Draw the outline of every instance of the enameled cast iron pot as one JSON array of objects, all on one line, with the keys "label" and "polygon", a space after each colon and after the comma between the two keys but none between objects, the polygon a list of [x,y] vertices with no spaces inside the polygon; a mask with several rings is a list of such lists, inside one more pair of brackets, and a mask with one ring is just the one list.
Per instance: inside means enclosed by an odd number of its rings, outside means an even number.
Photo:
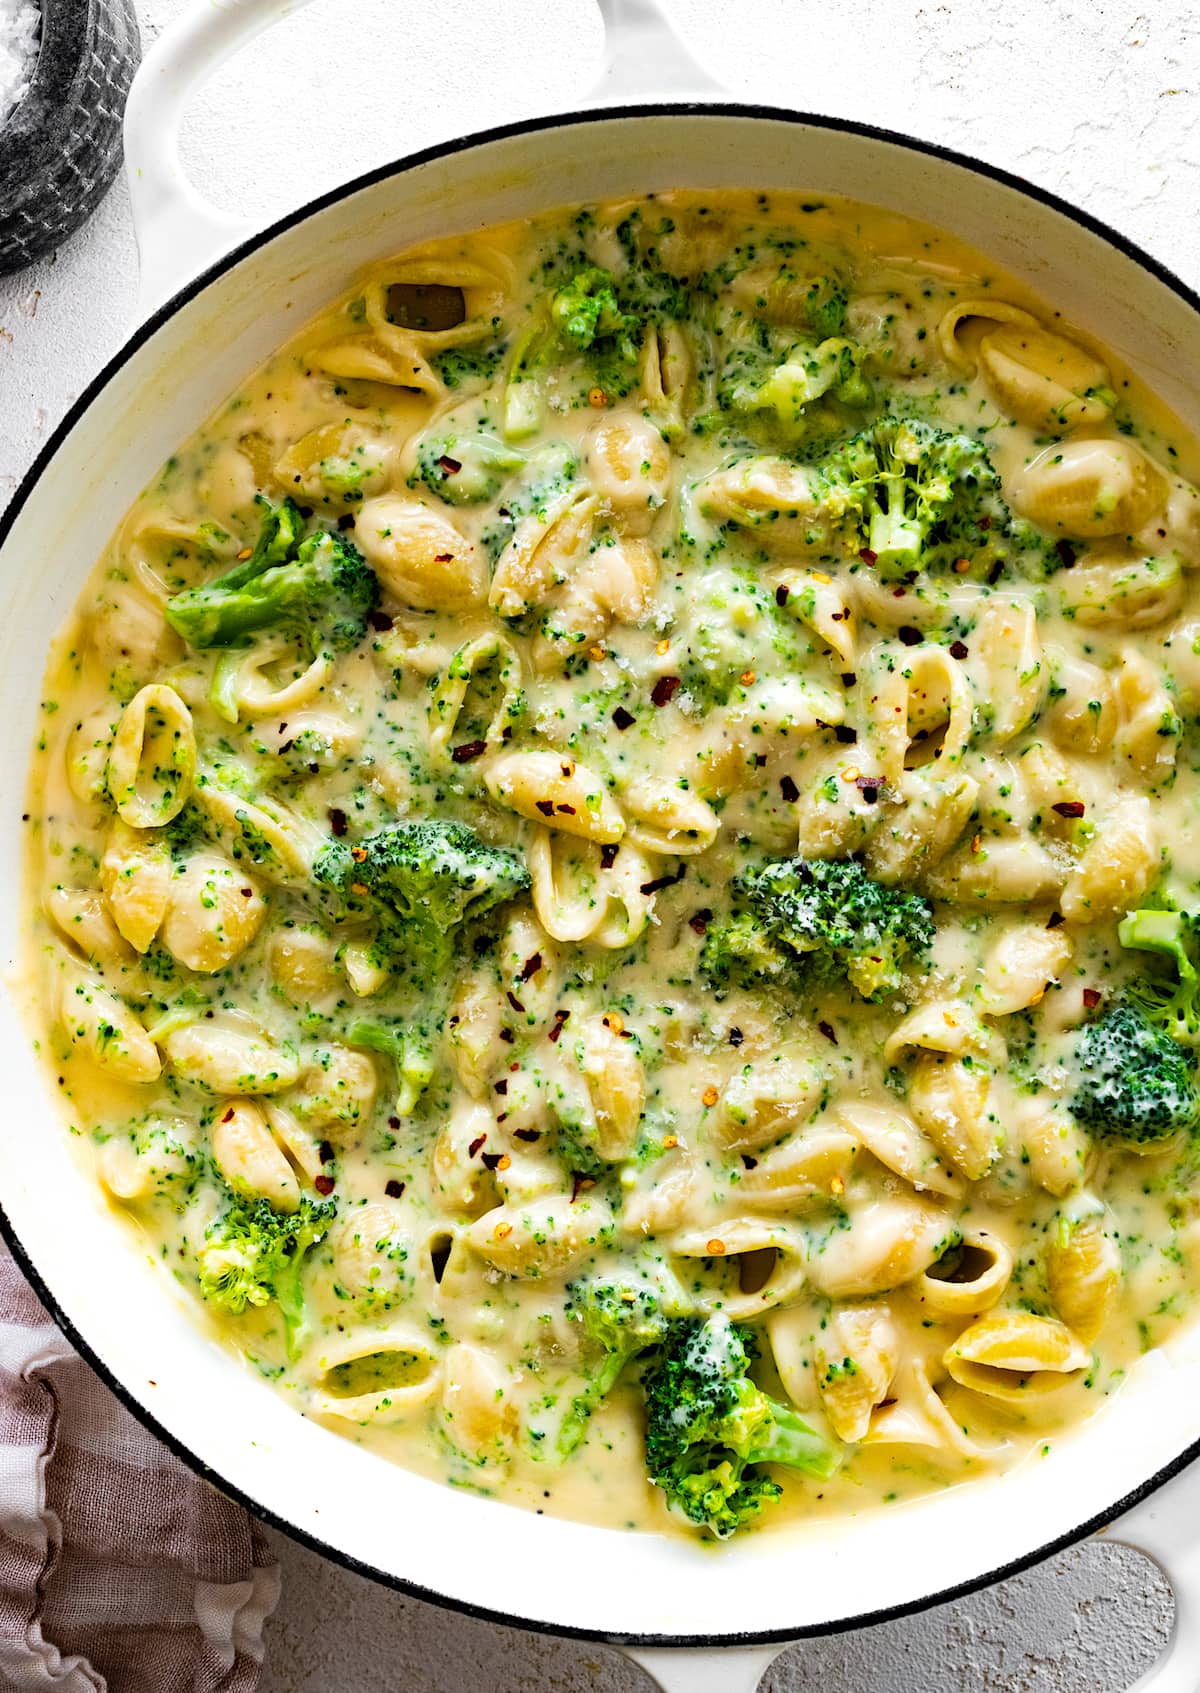
[{"label": "enameled cast iron pot", "polygon": [[[872,127],[721,101],[648,0],[604,0],[610,64],[594,110],[514,125],[440,146],[381,168],[253,235],[203,204],[180,172],[175,127],[186,95],[228,53],[272,19],[277,0],[205,0],[148,54],[129,101],[125,139],[144,278],[143,322],[72,409],[30,472],[0,527],[0,719],[8,725],[0,758],[0,950],[15,960],[22,907],[20,814],[46,651],[108,534],[173,445],[187,437],[232,388],[349,281],[360,265],[423,240],[575,202],[678,188],[793,188],[853,196],[944,227],[992,256],[1126,359],[1199,431],[1200,297],[1117,234],[1057,199],[972,160]],[[0,1138],[0,1197],[5,1235],[61,1326],[130,1409],[187,1461],[267,1520],[342,1563],[414,1594],[487,1618],[626,1645],[666,1688],[749,1693],[780,1643],[910,1612],[997,1579],[1124,1517],[1115,1533],[1161,1561],[1177,1589],[1176,1627],[1167,1655],[1140,1685],[1160,1693],[1196,1693],[1200,1680],[1200,1472],[1186,1468],[1200,1449],[1200,1327],[1144,1361],[1114,1403],[1078,1432],[1011,1474],[833,1525],[755,1535],[719,1549],[542,1518],[437,1485],[382,1462],[303,1417],[193,1324],[182,1296],[112,1220],[91,1181],[78,1171],[18,1008],[19,988],[9,986],[0,1016],[0,1072],[6,1076],[6,1131]]]}]

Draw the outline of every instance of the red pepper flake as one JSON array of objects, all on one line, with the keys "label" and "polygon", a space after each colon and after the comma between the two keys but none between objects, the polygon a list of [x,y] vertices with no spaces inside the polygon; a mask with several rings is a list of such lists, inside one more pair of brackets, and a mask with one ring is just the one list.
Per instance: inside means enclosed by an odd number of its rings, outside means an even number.
[{"label": "red pepper flake", "polygon": [[499,1032],[499,1039],[508,1044],[512,1044],[515,1039],[513,1031],[506,1027],[502,1027]]},{"label": "red pepper flake", "polygon": [[767,762],[767,754],[759,753],[754,756],[753,762],[754,768],[764,768]]},{"label": "red pepper flake", "polygon": [[468,1151],[468,1157],[474,1158],[483,1146],[486,1140],[486,1133],[478,1136],[469,1144]]},{"label": "red pepper flake", "polygon": [[980,528],[986,531],[992,527],[992,519],[988,516],[982,516],[979,521]]},{"label": "red pepper flake", "polygon": [[903,625],[898,629],[898,635],[903,644],[911,646],[921,643],[923,637],[921,631],[913,626]]},{"label": "red pepper flake", "polygon": [[435,555],[435,562],[444,563],[451,562],[454,556],[452,553],[445,553],[443,554]]},{"label": "red pepper flake", "polygon": [[662,676],[656,682],[651,693],[651,698],[654,706],[660,708],[665,706],[671,701],[681,685],[681,678],[677,676]]},{"label": "red pepper flake", "polygon": [[377,632],[388,632],[394,627],[394,621],[390,615],[382,611],[375,610],[368,613],[367,618],[368,625]]},{"label": "red pepper flake", "polygon": [[393,1131],[398,1131],[401,1126],[399,1117],[392,1115],[387,1120],[389,1129]]},{"label": "red pepper flake", "polygon": [[603,843],[600,850],[600,866],[602,870],[607,870],[612,868],[616,860],[619,849],[616,843]]},{"label": "red pepper flake", "polygon": [[1061,912],[1055,911],[1050,917],[1046,925],[1047,930],[1053,930],[1060,926],[1065,922],[1065,918]]},{"label": "red pepper flake", "polygon": [[736,1049],[740,1047],[744,1040],[744,1035],[741,1029],[736,1026],[732,1026],[728,1032],[728,1041],[730,1045]]},{"label": "red pepper flake", "polygon": [[1060,816],[1071,819],[1083,817],[1085,813],[1085,803],[1078,800],[1053,803],[1052,809]]},{"label": "red pepper flake", "polygon": [[526,1143],[536,1143],[541,1137],[541,1131],[533,1128],[527,1128],[523,1129],[518,1129],[513,1131],[514,1138],[518,1139]]},{"label": "red pepper flake", "polygon": [[966,659],[969,655],[969,650],[965,644],[960,640],[955,640],[950,646],[949,651],[951,656],[957,660],[961,660]]},{"label": "red pepper flake", "polygon": [[242,887],[240,890],[242,897],[248,898],[252,898],[254,894],[254,889],[251,887]]},{"label": "red pepper flake", "polygon": [[790,775],[785,774],[781,779],[780,784],[781,793],[784,800],[789,803],[793,803],[799,799],[800,793],[798,786]]},{"label": "red pepper flake", "polygon": [[870,549],[865,547],[859,550],[859,556],[862,561],[869,566],[873,566],[877,561],[877,553]]},{"label": "red pepper flake", "polygon": [[326,1164],[333,1161],[335,1155],[333,1145],[327,1140],[322,1140],[319,1145],[318,1152],[319,1159],[322,1164]]},{"label": "red pepper flake", "polygon": [[507,1093],[508,1085],[507,1077],[503,1077],[494,1084],[494,1092],[500,1095],[504,1095]]},{"label": "red pepper flake", "polygon": [[758,1160],[747,1154],[742,1154],[741,1157],[744,1169],[750,1171],[758,1167]]},{"label": "red pepper flake", "polygon": [[508,990],[506,996],[511,1007],[519,1014],[524,1014],[526,1007],[511,990]]},{"label": "red pepper flake", "polygon": [[464,764],[477,759],[487,751],[487,741],[480,739],[458,745],[452,749],[452,761],[456,764]]},{"label": "red pepper flake", "polygon": [[506,1155],[502,1153],[483,1153],[481,1161],[485,1168],[491,1171],[495,1171],[500,1164],[502,1160]]},{"label": "red pepper flake", "polygon": [[711,920],[713,914],[711,908],[704,908],[697,911],[689,920],[689,926],[697,935],[702,936],[706,934],[708,924]]},{"label": "red pepper flake", "polygon": [[394,1198],[398,1198],[402,1197],[405,1190],[405,1183],[395,1178],[390,1178],[385,1185],[385,1193],[387,1197]]},{"label": "red pepper flake", "polygon": [[1101,1003],[1102,995],[1100,991],[1092,988],[1087,988],[1083,990],[1083,1000],[1085,1008],[1089,1010],[1093,1010]]},{"label": "red pepper flake", "polygon": [[572,1173],[573,1185],[571,1197],[572,1205],[581,1194],[595,1187],[595,1179],[576,1171]]},{"label": "red pepper flake", "polygon": [[665,875],[640,885],[640,892],[644,895],[654,894],[663,889],[682,881],[686,875],[686,865],[682,864],[674,875]]},{"label": "red pepper flake", "polygon": [[498,1114],[496,1118],[497,1125],[501,1125],[507,1120],[508,1114],[506,1111]]},{"label": "red pepper flake", "polygon": [[859,776],[855,781],[855,785],[862,794],[864,802],[869,805],[877,804],[882,783],[879,778]]},{"label": "red pepper flake", "polygon": [[314,1183],[315,1190],[324,1197],[332,1193],[335,1187],[335,1183],[332,1177],[324,1175],[320,1175],[315,1178]]},{"label": "red pepper flake", "polygon": [[229,1107],[221,1120],[222,1123],[227,1123],[233,1119],[234,1113],[233,1107]]},{"label": "red pepper flake", "polygon": [[351,849],[351,854],[352,860],[356,863],[362,863],[367,859],[368,855],[367,851],[364,847],[356,846]]},{"label": "red pepper flake", "polygon": [[543,967],[543,955],[538,951],[524,961],[519,977],[520,982],[525,983]]},{"label": "red pepper flake", "polygon": [[558,813],[570,815],[576,815],[576,808],[571,805],[564,802],[558,802],[555,807]]},{"label": "red pepper flake", "polygon": [[840,678],[843,686],[847,688],[855,686],[857,681],[856,673],[850,672],[846,673],[842,673]]},{"label": "red pepper flake", "polygon": [[623,706],[618,706],[612,714],[612,720],[619,731],[625,731],[636,722],[636,717]]},{"label": "red pepper flake", "polygon": [[340,838],[347,834],[348,820],[346,814],[340,808],[329,808],[328,815],[332,832],[335,837]]},{"label": "red pepper flake", "polygon": [[827,1021],[820,1021],[817,1026],[820,1033],[832,1044],[836,1046],[839,1044],[836,1033],[832,1025]]},{"label": "red pepper flake", "polygon": [[353,513],[345,513],[337,519],[337,529],[343,532],[355,528],[355,517]]},{"label": "red pepper flake", "polygon": [[1064,538],[1057,541],[1055,550],[1063,568],[1072,568],[1078,559],[1074,548],[1069,541]]},{"label": "red pepper flake", "polygon": [[436,462],[438,467],[448,476],[454,475],[460,472],[462,468],[461,462],[447,455],[441,455]]},{"label": "red pepper flake", "polygon": [[[995,585],[1000,579],[1004,572],[1004,564],[1003,560],[998,560],[992,565],[987,578],[988,585]],[[982,520],[980,526],[984,526]]]},{"label": "red pepper flake", "polygon": [[834,730],[835,738],[838,743],[847,745],[857,743],[858,733],[856,729],[847,725],[837,725]]},{"label": "red pepper flake", "polygon": [[786,605],[790,596],[790,588],[785,584],[781,584],[776,588],[775,595],[776,604],[782,608]]},{"label": "red pepper flake", "polygon": [[540,800],[536,802],[536,807],[540,813],[547,817],[552,817],[554,813],[554,802],[547,800]]},{"label": "red pepper flake", "polygon": [[548,1034],[548,1038],[552,1044],[557,1042],[570,1016],[569,1010],[559,1009],[555,1011],[555,1024]]}]

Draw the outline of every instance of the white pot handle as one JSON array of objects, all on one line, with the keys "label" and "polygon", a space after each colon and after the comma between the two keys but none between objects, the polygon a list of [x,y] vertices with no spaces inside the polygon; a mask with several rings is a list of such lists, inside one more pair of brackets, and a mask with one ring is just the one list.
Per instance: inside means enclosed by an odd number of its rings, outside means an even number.
[{"label": "white pot handle", "polygon": [[1136,1683],[1129,1693],[1200,1693],[1200,1462],[1194,1462],[1172,1482],[1160,1488],[1104,1532],[1109,1540],[1128,1545],[1150,1557],[1166,1575],[1175,1596],[1175,1619],[1167,1649],[1155,1665]]},{"label": "white pot handle", "polygon": [[[251,221],[211,205],[190,183],[180,159],[179,130],[189,95],[212,75],[222,61],[266,28],[284,19],[309,0],[202,0],[165,30],[146,54],[130,90],[124,120],[125,155],[140,262],[139,320],[147,316],[188,280],[255,230]],[[605,27],[605,70],[592,98],[601,105],[655,98],[712,97],[723,92],[694,61],[659,8],[659,0],[598,0]]]},{"label": "white pot handle", "polygon": [[646,1671],[663,1693],[754,1693],[767,1669],[787,1646],[783,1645],[700,1649],[662,1649],[622,1648],[626,1655]]}]

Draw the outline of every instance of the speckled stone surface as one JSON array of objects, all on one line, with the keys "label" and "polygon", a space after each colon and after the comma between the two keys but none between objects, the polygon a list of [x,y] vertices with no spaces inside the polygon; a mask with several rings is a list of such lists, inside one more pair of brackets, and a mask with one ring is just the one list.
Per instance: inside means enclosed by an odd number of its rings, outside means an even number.
[{"label": "speckled stone surface", "polygon": [[[1127,233],[1197,286],[1200,279],[1200,11],[1180,0],[955,0],[666,0],[682,34],[734,94],[892,125],[985,158],[1064,194]],[[583,101],[599,66],[600,24],[588,0],[345,0],[317,0],[308,12],[253,45],[207,89],[185,126],[184,150],[196,180],[224,201],[266,218],[360,168],[454,133]],[[908,1620],[792,1649],[765,1678],[762,1693],[1117,1693],[1130,1687],[1161,1649],[1171,1622],[1171,1593],[1156,1568],[1126,1549],[1090,1543],[990,1591]],[[284,1572],[284,1599],[271,1627],[265,1693],[630,1693],[649,1686],[643,1674],[610,1650],[535,1637],[460,1618],[386,1592],[275,1536]],[[6,501],[58,417],[121,339],[133,307],[135,256],[124,193],[119,185],[87,227],[56,255],[23,275],[0,280],[0,505]],[[180,0],[138,0],[146,40],[180,10]],[[319,53],[321,100],[294,99]]]}]

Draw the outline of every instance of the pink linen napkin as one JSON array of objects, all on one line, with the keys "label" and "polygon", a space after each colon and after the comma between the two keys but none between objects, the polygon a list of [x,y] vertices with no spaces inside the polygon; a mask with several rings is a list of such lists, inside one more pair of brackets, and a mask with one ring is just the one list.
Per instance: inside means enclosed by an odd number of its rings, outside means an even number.
[{"label": "pink linen napkin", "polygon": [[66,1342],[0,1242],[0,1684],[7,1688],[77,1693],[252,1693],[260,1678],[264,1625],[278,1600],[280,1577],[261,1530],[248,1514],[204,1483],[136,1422]]}]

